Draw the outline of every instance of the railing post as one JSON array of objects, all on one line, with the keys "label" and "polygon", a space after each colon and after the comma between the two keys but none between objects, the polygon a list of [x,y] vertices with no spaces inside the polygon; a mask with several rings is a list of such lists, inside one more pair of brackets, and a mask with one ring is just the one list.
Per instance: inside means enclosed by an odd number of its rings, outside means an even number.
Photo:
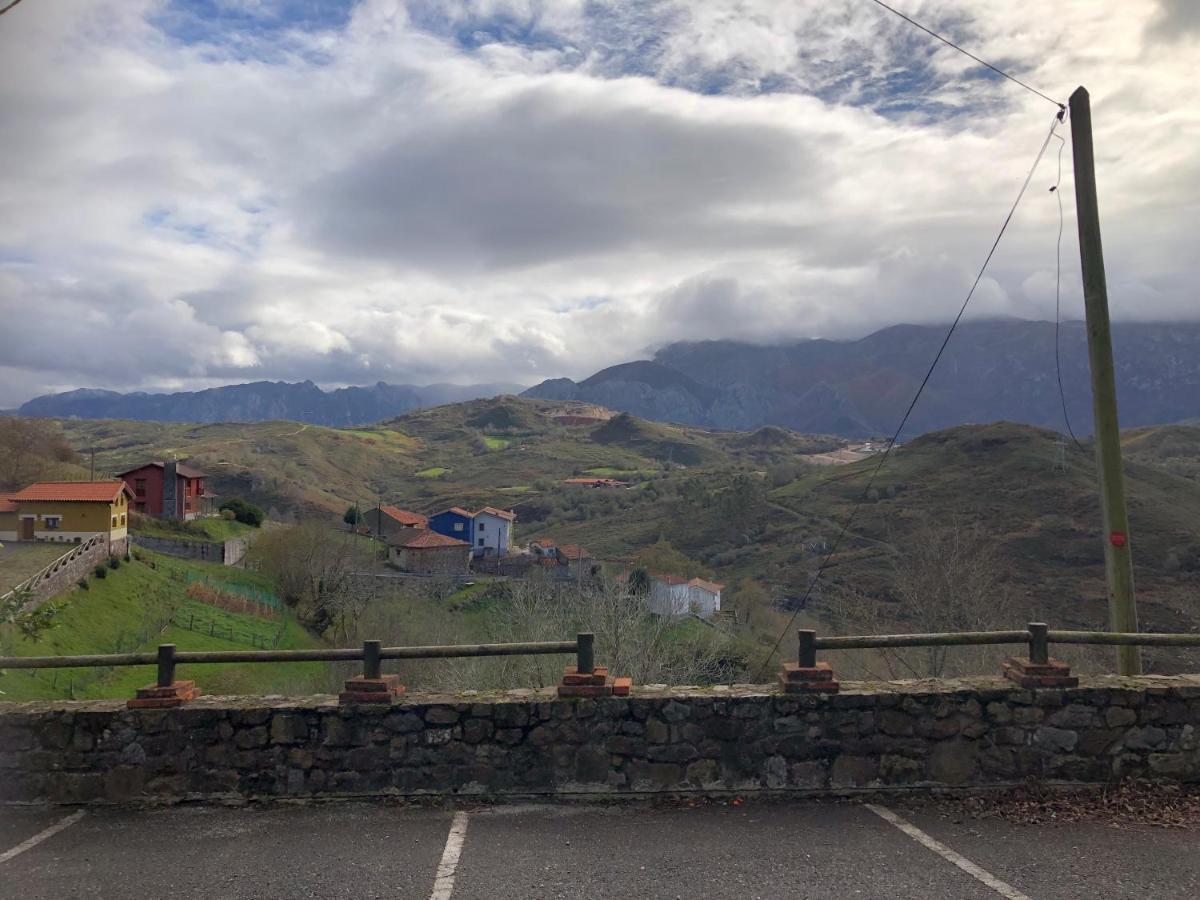
[{"label": "railing post", "polygon": [[577,633],[577,657],[576,672],[581,675],[590,674],[594,671],[594,633]]},{"label": "railing post", "polygon": [[381,675],[381,661],[380,656],[381,642],[377,640],[365,640],[363,644],[363,677],[367,679],[379,679]]},{"label": "railing post", "polygon": [[1031,663],[1038,665],[1047,665],[1049,660],[1048,635],[1048,624],[1029,622],[1026,626],[1030,634],[1029,651],[1029,659]]},{"label": "railing post", "polygon": [[175,683],[175,658],[176,644],[159,644],[157,654],[157,687],[169,687]]},{"label": "railing post", "polygon": [[799,642],[798,663],[801,668],[812,668],[816,667],[816,645],[815,647],[816,634],[816,630],[798,630]]}]

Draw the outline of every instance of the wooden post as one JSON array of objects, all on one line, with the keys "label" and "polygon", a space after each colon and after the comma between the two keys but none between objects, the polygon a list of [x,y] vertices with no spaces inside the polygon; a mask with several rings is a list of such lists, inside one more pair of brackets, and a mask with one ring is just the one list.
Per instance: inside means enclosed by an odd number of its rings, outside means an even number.
[{"label": "wooden post", "polygon": [[1037,665],[1047,665],[1049,660],[1048,639],[1048,625],[1044,623],[1036,623],[1030,622],[1027,627],[1030,634],[1029,655],[1030,662]]},{"label": "wooden post", "polygon": [[380,656],[381,642],[377,640],[368,640],[363,642],[363,677],[367,679],[379,679],[381,675],[381,660]]},{"label": "wooden post", "polygon": [[581,675],[593,673],[594,669],[594,633],[578,633],[577,638],[577,659],[576,672]]},{"label": "wooden post", "polygon": [[[1093,399],[1095,441],[1102,507],[1110,631],[1138,632],[1131,552],[1119,428],[1107,292],[1099,220],[1092,138],[1089,92],[1081,86],[1069,98],[1077,215]],[[1134,646],[1122,646],[1117,649],[1118,674],[1132,675],[1141,674],[1140,650]]]},{"label": "wooden post", "polygon": [[176,644],[159,644],[157,655],[157,687],[169,687],[175,683],[175,658]]},{"label": "wooden post", "polygon": [[799,639],[798,664],[801,668],[814,668],[816,665],[816,653],[815,642],[816,634],[815,630],[802,630],[798,631]]}]

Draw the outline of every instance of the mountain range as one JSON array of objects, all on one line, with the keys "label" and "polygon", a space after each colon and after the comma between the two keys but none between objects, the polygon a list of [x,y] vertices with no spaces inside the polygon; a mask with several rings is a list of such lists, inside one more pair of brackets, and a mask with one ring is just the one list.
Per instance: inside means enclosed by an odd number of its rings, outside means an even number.
[{"label": "mountain range", "polygon": [[522,386],[502,383],[461,385],[439,384],[420,386],[379,383],[368,387],[349,387],[325,391],[310,381],[295,383],[262,381],[187,392],[161,394],[84,389],[41,396],[28,401],[15,412],[21,416],[207,423],[285,420],[332,426],[364,425],[378,422],[414,410],[520,391]]},{"label": "mountain range", "polygon": [[[759,346],[727,340],[675,343],[663,347],[652,358],[611,366],[579,382],[561,378],[544,381],[524,393],[533,398],[584,401],[655,420],[728,429],[777,425],[803,432],[858,437],[892,435],[947,333],[945,326],[898,325],[851,341],[811,340],[773,346]],[[1065,431],[1064,404],[1076,435],[1090,434],[1092,427],[1091,392],[1085,323],[1064,322],[1058,337],[1061,366],[1062,395],[1055,365],[1056,328],[1053,322],[994,320],[962,323],[955,332],[905,428],[906,436],[962,424],[1007,420]],[[1112,328],[1120,420],[1124,428],[1178,422],[1200,418],[1200,323],[1117,323]]]}]

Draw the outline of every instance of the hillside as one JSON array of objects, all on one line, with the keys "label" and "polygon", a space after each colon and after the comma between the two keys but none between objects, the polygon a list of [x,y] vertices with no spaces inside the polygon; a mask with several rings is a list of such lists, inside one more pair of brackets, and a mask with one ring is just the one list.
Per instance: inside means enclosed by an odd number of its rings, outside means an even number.
[{"label": "hillside", "polygon": [[101,419],[107,418],[188,423],[251,422],[282,420],[336,426],[368,424],[415,409],[519,391],[520,387],[514,384],[430,385],[392,385],[381,382],[371,386],[341,388],[326,392],[310,381],[294,383],[264,381],[185,392],[155,394],[142,392],[125,394],[107,390],[83,389],[38,397],[23,404],[16,412],[20,416]]},{"label": "hillside", "polygon": [[339,429],[283,422],[201,425],[115,421],[65,420],[60,424],[73,447],[96,447],[97,473],[116,473],[148,459],[176,455],[211,475],[209,487],[222,497],[243,496],[275,512],[275,517],[340,514],[356,500],[366,505],[378,498],[427,510],[452,503],[511,505],[574,474],[655,473],[667,467],[728,467],[751,461],[791,459],[838,444],[835,439],[794,435],[775,448],[741,446],[742,435],[647,422],[628,416],[579,420],[584,424],[563,424],[555,418],[575,408],[558,403],[509,396],[419,410],[369,428]]},{"label": "hillside", "polygon": [[[159,643],[175,643],[180,650],[244,650],[269,646],[277,639],[279,649],[305,649],[321,645],[289,615],[272,620],[245,612],[232,612],[192,598],[188,593],[189,580],[207,580],[226,591],[269,591],[270,585],[252,573],[194,561],[182,561],[139,550],[138,557],[114,570],[108,570],[104,579],[89,576],[87,589],[76,588],[53,599],[58,608],[53,627],[32,643],[0,627],[0,654],[24,656],[152,651]],[[0,673],[0,700],[125,698],[155,679],[153,666],[112,669],[11,670]],[[322,664],[290,663],[258,666],[222,664],[195,667],[182,676],[196,679],[207,693],[315,692],[329,688],[328,672]]]},{"label": "hillside", "polygon": [[[857,437],[891,434],[945,335],[945,326],[898,325],[852,341],[813,340],[774,346],[760,346],[730,341],[675,343],[661,348],[652,359],[611,366],[578,383],[558,377],[529,389],[524,396],[596,403],[645,418],[721,428],[750,430],[765,425],[779,425],[799,431]],[[1065,430],[1054,364],[1054,323],[1005,320],[969,322],[960,325],[910,422],[906,436],[967,423],[1006,420]],[[1124,323],[1113,324],[1113,337],[1120,410],[1125,426],[1143,426],[1179,422],[1200,417],[1200,323]],[[1077,434],[1091,432],[1091,400],[1085,328],[1081,322],[1067,322],[1061,330],[1062,374],[1069,413]]]}]

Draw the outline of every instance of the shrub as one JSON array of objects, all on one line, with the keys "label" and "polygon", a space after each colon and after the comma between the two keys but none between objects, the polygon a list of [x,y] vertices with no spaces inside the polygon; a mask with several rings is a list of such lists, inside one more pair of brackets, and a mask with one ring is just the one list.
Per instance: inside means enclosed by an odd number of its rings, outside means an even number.
[{"label": "shrub", "polygon": [[236,517],[232,509],[221,509],[220,512],[221,518],[228,521],[233,521]]},{"label": "shrub", "polygon": [[93,571],[93,573],[96,578],[103,579],[107,577],[107,568],[103,565],[97,565]]},{"label": "shrub", "polygon": [[222,504],[220,509],[232,511],[236,520],[254,527],[260,527],[265,518],[263,511],[255,505],[239,498],[234,498]]},{"label": "shrub", "polygon": [[115,556],[112,556],[108,558],[107,564],[109,568],[114,570],[119,569],[121,565],[121,561],[119,557]]},{"label": "shrub", "polygon": [[77,581],[77,585],[80,589],[85,590],[90,590],[90,584],[86,576],[81,578]]},{"label": "shrub", "polygon": [[132,561],[131,553],[126,552],[123,558],[124,563],[128,563]]}]

